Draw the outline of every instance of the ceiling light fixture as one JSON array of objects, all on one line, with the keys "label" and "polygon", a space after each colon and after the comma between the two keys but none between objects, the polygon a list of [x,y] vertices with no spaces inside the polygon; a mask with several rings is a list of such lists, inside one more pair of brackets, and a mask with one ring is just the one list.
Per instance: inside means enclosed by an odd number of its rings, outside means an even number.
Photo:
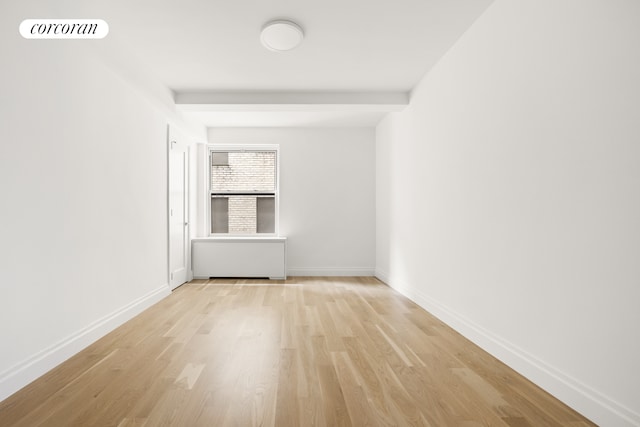
[{"label": "ceiling light fixture", "polygon": [[298,46],[302,41],[304,37],[304,33],[301,27],[297,24],[288,20],[273,20],[264,25],[261,34],[261,42],[268,49],[279,52],[291,50]]}]

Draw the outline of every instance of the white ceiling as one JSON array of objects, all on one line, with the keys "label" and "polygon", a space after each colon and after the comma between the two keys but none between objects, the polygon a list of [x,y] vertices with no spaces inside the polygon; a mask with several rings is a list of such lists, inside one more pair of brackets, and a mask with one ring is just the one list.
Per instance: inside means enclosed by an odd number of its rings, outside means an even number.
[{"label": "white ceiling", "polygon": [[[109,41],[130,52],[165,85],[177,93],[206,91],[275,93],[303,91],[308,92],[409,92],[493,0],[169,0],[58,0],[57,9],[63,13],[106,20],[110,26]],[[301,46],[289,52],[275,52],[265,49],[260,43],[260,31],[264,23],[275,18],[289,18],[301,25],[305,32],[305,39]],[[213,126],[220,122],[221,112],[201,111],[191,113]],[[242,126],[258,117],[245,114],[245,121],[238,115],[232,122]],[[287,112],[278,111],[272,118],[282,123]],[[353,114],[357,123],[363,119],[368,123],[376,118]],[[257,121],[269,121],[265,115]]]}]

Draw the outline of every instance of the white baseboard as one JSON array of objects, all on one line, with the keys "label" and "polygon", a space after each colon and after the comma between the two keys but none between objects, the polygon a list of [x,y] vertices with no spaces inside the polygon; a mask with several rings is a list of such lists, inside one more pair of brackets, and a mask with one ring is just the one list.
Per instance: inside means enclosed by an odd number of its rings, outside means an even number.
[{"label": "white baseboard", "polygon": [[169,286],[165,284],[121,308],[99,319],[73,334],[32,356],[0,374],[0,401],[5,399],[86,347],[170,294]]},{"label": "white baseboard", "polygon": [[358,267],[357,268],[331,267],[327,268],[323,267],[318,268],[287,268],[287,276],[329,276],[333,277],[342,276],[374,276],[374,268]]},{"label": "white baseboard", "polygon": [[384,283],[388,285],[389,283],[389,278],[388,273],[387,273],[384,271],[377,268],[375,270],[374,276]]},{"label": "white baseboard", "polygon": [[605,426],[636,427],[640,426],[640,415],[632,410],[582,383],[498,336],[448,307],[420,292],[398,283],[391,279],[382,271],[376,270],[376,277],[438,318],[477,345],[560,400],[583,415],[599,425]]}]

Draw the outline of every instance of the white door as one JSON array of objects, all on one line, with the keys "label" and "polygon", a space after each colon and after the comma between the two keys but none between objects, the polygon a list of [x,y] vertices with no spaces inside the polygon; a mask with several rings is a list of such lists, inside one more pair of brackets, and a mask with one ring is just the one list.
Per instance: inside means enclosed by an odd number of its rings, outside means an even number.
[{"label": "white door", "polygon": [[189,236],[188,213],[188,149],[187,145],[177,140],[170,130],[169,137],[168,157],[169,161],[169,192],[168,196],[169,200],[169,283],[172,290],[186,282],[188,277],[188,262]]}]

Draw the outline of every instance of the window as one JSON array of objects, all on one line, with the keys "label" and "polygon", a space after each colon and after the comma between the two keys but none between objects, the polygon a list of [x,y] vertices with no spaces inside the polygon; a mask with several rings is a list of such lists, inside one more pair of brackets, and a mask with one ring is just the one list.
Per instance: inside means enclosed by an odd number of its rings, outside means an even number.
[{"label": "window", "polygon": [[238,235],[277,234],[278,183],[278,149],[273,146],[257,146],[233,148],[212,146],[209,151],[210,187],[210,235]]}]

